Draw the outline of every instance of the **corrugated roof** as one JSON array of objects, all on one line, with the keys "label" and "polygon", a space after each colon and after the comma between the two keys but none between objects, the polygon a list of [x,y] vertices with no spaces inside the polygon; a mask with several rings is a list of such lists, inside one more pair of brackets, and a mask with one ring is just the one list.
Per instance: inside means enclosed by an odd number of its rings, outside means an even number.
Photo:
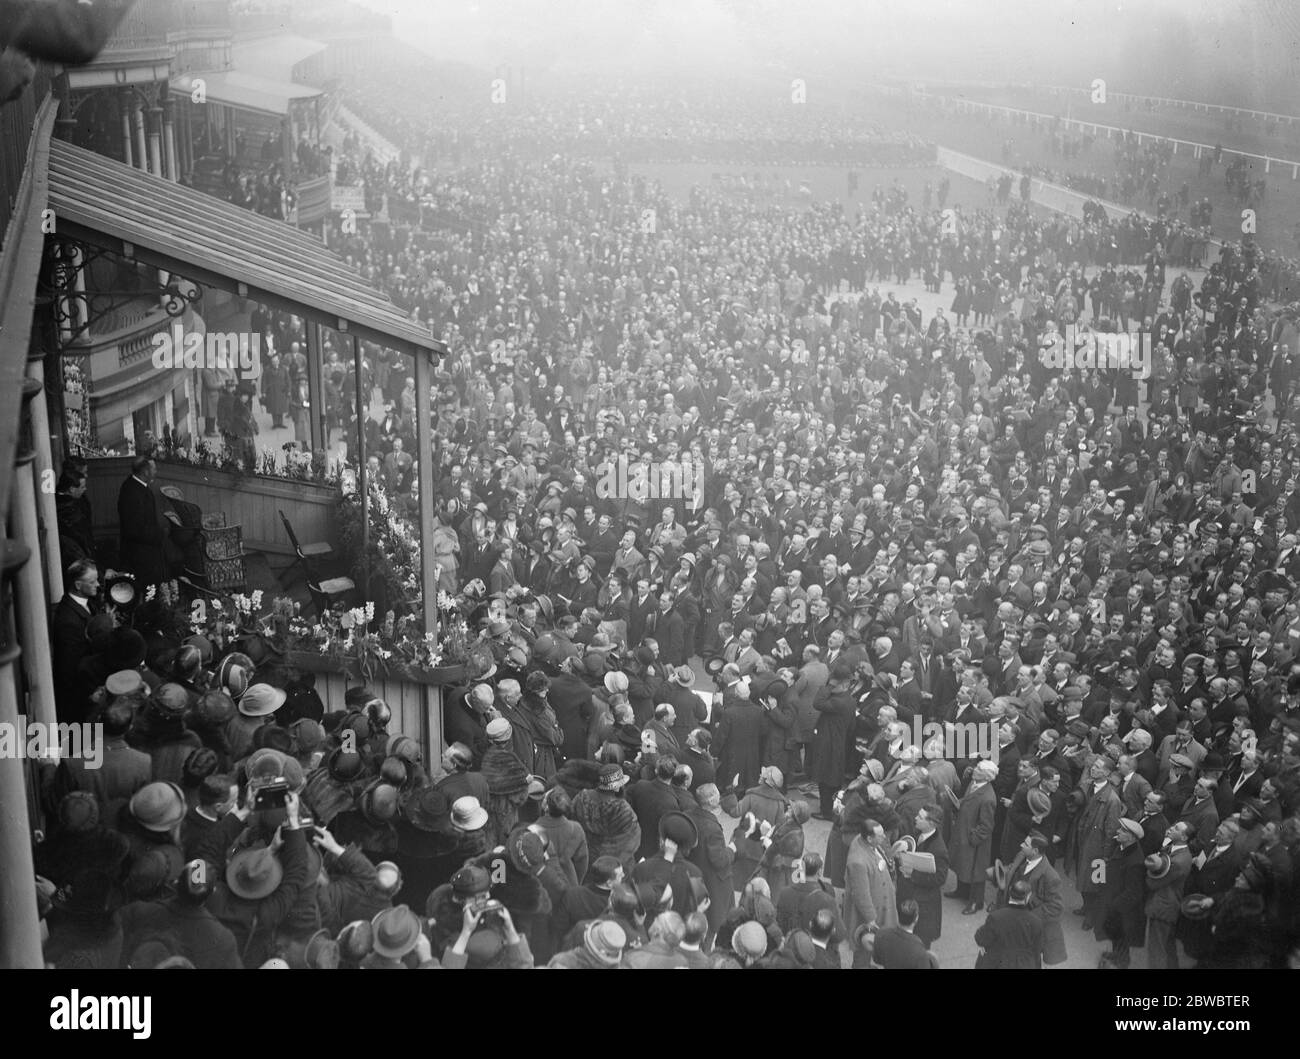
[{"label": "corrugated roof", "polygon": [[446,347],[422,325],[413,322],[383,294],[306,232],[62,141],[51,142],[48,205],[54,210],[58,232],[120,253],[122,243],[132,244],[138,259],[201,283],[215,279],[247,284],[249,298],[258,299],[260,293],[295,304],[304,315],[334,328],[344,319],[359,336],[400,348],[415,347],[445,355]]},{"label": "corrugated roof", "polygon": [[258,76],[235,70],[215,72],[196,72],[171,79],[171,89],[183,95],[191,95],[196,81],[202,80],[207,101],[277,116],[287,115],[291,101],[319,97],[322,90],[310,86]]}]

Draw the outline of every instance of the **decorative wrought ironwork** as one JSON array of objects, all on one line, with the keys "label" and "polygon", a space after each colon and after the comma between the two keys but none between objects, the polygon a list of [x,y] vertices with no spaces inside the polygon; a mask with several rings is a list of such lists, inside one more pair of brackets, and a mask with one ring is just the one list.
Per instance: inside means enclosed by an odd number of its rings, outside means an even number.
[{"label": "decorative wrought ironwork", "polygon": [[151,284],[144,280],[134,289],[110,289],[92,288],[84,280],[94,262],[113,256],[107,251],[70,240],[52,237],[47,239],[45,267],[38,285],[38,293],[51,307],[62,353],[97,323],[124,306],[143,299],[156,298],[169,317],[178,318],[202,300],[202,290],[198,285],[173,272],[165,285]]}]

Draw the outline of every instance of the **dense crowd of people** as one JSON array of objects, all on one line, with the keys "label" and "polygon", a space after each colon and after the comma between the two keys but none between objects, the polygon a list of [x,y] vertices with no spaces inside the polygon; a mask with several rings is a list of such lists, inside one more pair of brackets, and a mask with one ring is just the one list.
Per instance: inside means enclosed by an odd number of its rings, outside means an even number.
[{"label": "dense crowd of people", "polygon": [[[902,184],[880,190],[861,211],[738,203],[705,188],[680,203],[622,169],[519,148],[514,127],[498,134],[466,130],[461,164],[416,173],[359,160],[366,179],[440,219],[435,231],[380,224],[331,233],[330,244],[449,342],[433,453],[414,452],[411,384],[390,372],[384,418],[366,423],[376,490],[412,519],[419,458],[435,461],[437,520],[410,532],[437,556],[442,590],[460,600],[493,664],[444,697],[441,761],[432,762],[368,687],[334,704],[256,641],[223,654],[144,607],[127,629],[99,611],[99,570],[90,558],[75,565],[54,631],[61,709],[100,720],[110,740],[104,769],[62,771],[50,788],[52,826],[36,852],[54,966],[567,967],[931,967],[947,914],[981,915],[979,967],[1039,967],[1068,959],[1063,920],[1077,911],[1120,967],[1145,947],[1147,966],[1264,967],[1296,960],[1300,797],[1300,399],[1296,395],[1297,308],[1274,304],[1253,244],[1226,247],[1198,283],[1167,268],[1170,229],[1163,220],[1044,217],[1026,207],[917,209]],[[1149,379],[1124,370],[1050,366],[1039,351],[1084,320],[1103,332],[1140,326],[1154,345]],[[376,129],[426,158],[418,101],[367,110],[361,85],[354,105]],[[931,315],[888,289],[918,274],[955,300]],[[831,825],[824,855],[810,849],[810,819]],[[646,131],[634,123],[613,137],[630,154]],[[1082,907],[1063,908],[1062,877],[1073,879]],[[725,118],[690,119],[708,136]]]},{"label": "dense crowd of people", "polygon": [[[507,144],[517,155],[615,156],[623,161],[865,165],[879,166],[933,163],[934,145],[908,132],[890,129],[817,100],[817,89],[799,80],[771,80],[759,93],[750,87],[704,85],[669,78],[660,83],[637,82],[602,84],[597,91],[584,79],[535,86],[508,70],[498,71],[489,91],[477,74],[441,73],[450,80],[438,111],[390,106],[391,97],[418,98],[427,90],[428,71],[396,65],[390,84],[350,84],[347,99],[358,113],[375,115],[375,127],[425,160],[448,158],[455,166]],[[702,92],[708,95],[708,107],[698,106]]]},{"label": "dense crowd of people", "polygon": [[[1285,200],[1286,190],[1277,187],[1270,196],[1268,176],[1261,174],[1259,161],[1217,143],[1200,151],[1196,161],[1195,190],[1190,182],[1190,168],[1174,162],[1176,157],[1187,157],[1187,145],[1176,155],[1171,142],[1129,130],[1112,139],[1072,130],[1060,120],[1032,119],[1022,112],[993,113],[960,109],[956,100],[939,97],[909,99],[909,115],[927,134],[953,138],[947,145],[972,151],[972,141],[987,134],[999,136],[1002,164],[1089,195],[1155,214],[1191,239],[1213,239],[1215,219],[1228,218],[1228,239],[1235,239],[1242,207],[1257,210]],[[1288,293],[1300,289],[1300,262],[1295,255],[1300,239],[1289,216],[1274,228],[1275,239],[1260,259],[1261,273],[1277,275],[1279,287]],[[1273,298],[1290,302],[1295,294],[1284,293]],[[1221,172],[1222,192],[1217,186]]]}]

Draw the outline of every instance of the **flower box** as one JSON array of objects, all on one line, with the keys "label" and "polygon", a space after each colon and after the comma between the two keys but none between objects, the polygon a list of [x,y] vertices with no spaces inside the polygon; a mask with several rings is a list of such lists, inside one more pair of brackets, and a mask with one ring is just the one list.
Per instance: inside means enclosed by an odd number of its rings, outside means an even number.
[{"label": "flower box", "polygon": [[[449,686],[463,683],[467,668],[464,664],[451,665],[425,669],[410,667],[403,663],[389,663],[377,668],[375,675],[390,681],[402,681],[429,686]],[[358,661],[305,650],[289,650],[285,656],[285,663],[308,672],[320,674],[341,674],[357,682],[364,680]]]}]

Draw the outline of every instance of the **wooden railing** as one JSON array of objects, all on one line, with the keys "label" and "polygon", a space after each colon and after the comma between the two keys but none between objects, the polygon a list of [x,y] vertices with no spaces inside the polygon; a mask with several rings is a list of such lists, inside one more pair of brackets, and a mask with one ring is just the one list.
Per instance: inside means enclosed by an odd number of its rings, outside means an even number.
[{"label": "wooden railing", "polygon": [[[285,510],[300,540],[333,540],[333,518],[338,496],[337,488],[299,480],[255,475],[236,475],[226,472],[158,461],[158,484],[178,486],[187,501],[197,504],[205,512],[224,512],[228,525],[240,525],[246,550],[284,556],[293,554],[277,511]],[[92,509],[92,529],[97,540],[115,541],[118,533],[117,498],[121,486],[130,473],[131,455],[88,459],[88,494]]]}]

